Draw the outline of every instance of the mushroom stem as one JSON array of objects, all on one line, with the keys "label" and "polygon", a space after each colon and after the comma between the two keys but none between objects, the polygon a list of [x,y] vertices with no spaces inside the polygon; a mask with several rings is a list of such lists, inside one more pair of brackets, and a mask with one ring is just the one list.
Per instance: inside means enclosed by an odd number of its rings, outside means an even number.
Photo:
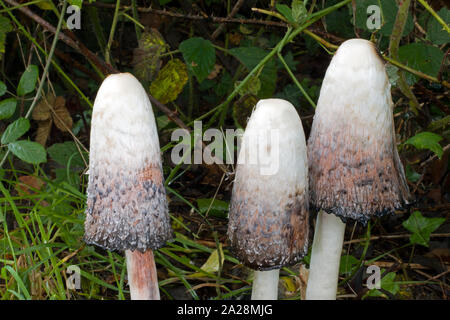
[{"label": "mushroom stem", "polygon": [[277,300],[278,296],[279,269],[276,269],[268,271],[255,271],[254,276],[251,300]]},{"label": "mushroom stem", "polygon": [[156,267],[152,250],[148,250],[143,253],[137,250],[134,251],[126,250],[127,271],[131,297],[132,300],[160,300],[160,296],[158,284]]},{"label": "mushroom stem", "polygon": [[318,214],[317,218],[311,256],[309,274],[306,295],[306,300],[335,300],[336,296],[340,262],[346,224],[333,214],[329,214],[321,210]]}]

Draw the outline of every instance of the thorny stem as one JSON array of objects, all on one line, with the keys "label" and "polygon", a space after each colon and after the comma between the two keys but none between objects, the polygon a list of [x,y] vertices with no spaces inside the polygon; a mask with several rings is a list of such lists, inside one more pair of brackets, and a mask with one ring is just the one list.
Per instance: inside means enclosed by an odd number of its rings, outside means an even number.
[{"label": "thorny stem", "polygon": [[[25,118],[29,118],[30,114],[31,114],[38,100],[40,99],[42,90],[47,76],[56,46],[59,38],[59,34],[62,26],[64,15],[66,11],[67,4],[67,0],[64,0],[62,10],[59,19],[54,38],[52,44],[41,79],[36,94],[32,103],[28,111],[25,116]],[[11,150],[7,149],[3,158],[0,163],[0,168],[2,167],[8,156]]]}]

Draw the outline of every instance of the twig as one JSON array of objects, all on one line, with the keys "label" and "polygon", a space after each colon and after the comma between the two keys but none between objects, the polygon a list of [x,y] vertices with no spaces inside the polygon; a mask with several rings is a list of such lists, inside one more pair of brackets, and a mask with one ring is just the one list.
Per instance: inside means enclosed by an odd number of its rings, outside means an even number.
[{"label": "twig", "polygon": [[[147,8],[137,7],[138,12],[155,14],[190,20],[200,20],[223,24],[223,23],[244,24],[248,24],[263,25],[273,27],[287,27],[287,24],[282,22],[272,21],[268,21],[256,19],[243,19],[223,17],[217,17],[200,15],[196,15],[182,14],[169,11],[165,10],[160,10],[151,8]],[[114,9],[116,5],[99,2],[87,3],[87,2],[82,5],[99,7],[100,8]],[[121,6],[120,9],[125,10],[131,9],[131,6]]]},{"label": "twig", "polygon": [[[371,242],[372,240],[387,239],[393,239],[406,238],[410,237],[410,234],[401,234],[399,235],[389,235],[371,236],[370,238]],[[344,245],[350,244],[363,242],[368,240],[365,238],[361,238],[363,239],[355,239],[347,241],[344,241]],[[450,233],[437,233],[435,234],[431,234],[430,237],[450,237]]]},{"label": "twig", "polygon": [[[238,0],[230,13],[227,17],[227,19],[229,19],[233,18],[240,8],[244,2],[244,0]],[[223,30],[225,26],[225,24],[223,23],[219,25],[219,26],[213,33],[211,36],[212,39],[216,39]]]}]

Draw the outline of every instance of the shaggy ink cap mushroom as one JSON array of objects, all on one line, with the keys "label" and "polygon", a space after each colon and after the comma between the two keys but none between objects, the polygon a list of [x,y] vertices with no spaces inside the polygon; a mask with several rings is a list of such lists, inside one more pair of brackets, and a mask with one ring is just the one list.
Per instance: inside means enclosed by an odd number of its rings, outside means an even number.
[{"label": "shaggy ink cap mushroom", "polygon": [[[230,206],[228,234],[231,244],[232,251],[237,258],[248,267],[262,271],[278,269],[286,265],[292,265],[300,261],[307,251],[308,241],[308,176],[306,144],[301,121],[294,106],[287,101],[279,99],[266,99],[258,102],[247,124],[239,154]],[[270,172],[264,172],[268,165],[275,169]],[[252,161],[256,151],[258,155],[258,161]]]},{"label": "shaggy ink cap mushroom", "polygon": [[311,206],[336,215],[344,222],[352,218],[365,225],[373,217],[392,213],[408,202],[409,193],[402,164],[398,154],[394,133],[393,110],[389,79],[386,73],[384,62],[372,42],[361,39],[352,39],[344,42],[336,52],[327,70],[323,81],[308,143],[310,200]]},{"label": "shaggy ink cap mushroom", "polygon": [[93,108],[90,147],[89,174],[87,193],[87,203],[85,227],[85,241],[89,244],[94,244],[110,250],[137,250],[141,252],[162,247],[166,241],[172,239],[172,234],[164,185],[159,142],[152,106],[144,89],[138,80],[129,73],[109,75],[100,86]]}]

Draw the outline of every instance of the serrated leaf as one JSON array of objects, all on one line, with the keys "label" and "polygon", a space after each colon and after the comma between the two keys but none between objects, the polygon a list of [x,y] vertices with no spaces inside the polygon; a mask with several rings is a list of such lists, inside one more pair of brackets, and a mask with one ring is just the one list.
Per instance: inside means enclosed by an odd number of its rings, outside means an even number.
[{"label": "serrated leaf", "polygon": [[52,119],[47,119],[49,120],[39,121],[39,122],[37,131],[35,141],[40,144],[44,147],[46,146],[46,143],[50,134],[52,125],[53,123]]},{"label": "serrated leaf", "polygon": [[138,43],[138,47],[133,52],[133,66],[134,64],[133,72],[140,81],[147,84],[155,78],[161,67],[161,56],[166,50],[168,46],[167,46],[163,37],[156,28],[151,28],[151,29],[143,33]]},{"label": "serrated leaf", "polygon": [[208,213],[208,215],[222,218],[226,218],[229,206],[228,202],[216,199],[208,198],[204,198],[200,199],[197,199],[197,204],[199,209],[202,214],[204,214]]},{"label": "serrated leaf", "polygon": [[19,140],[21,141],[16,141],[8,144],[8,147],[11,152],[20,159],[28,163],[33,164],[38,164],[46,161],[46,152],[44,148],[39,144],[35,142],[23,140]]},{"label": "serrated leaf", "polygon": [[30,123],[28,119],[24,118],[19,118],[9,125],[8,126],[4,132],[1,138],[1,143],[3,144],[7,144],[11,142],[15,141],[28,131],[30,127]]},{"label": "serrated leaf", "polygon": [[192,70],[198,81],[198,82],[202,82],[210,73],[213,69],[215,64],[216,57],[215,50],[212,43],[208,40],[199,37],[195,37],[186,40],[181,43],[179,47],[188,68]]},{"label": "serrated leaf", "polygon": [[276,8],[286,20],[292,23],[296,22],[293,17],[292,11],[290,7],[284,4],[278,4],[277,2],[276,7]]},{"label": "serrated leaf", "polygon": [[150,92],[152,95],[154,97],[162,103],[167,103],[175,100],[182,91],[188,79],[187,67],[181,60],[177,59],[173,59],[168,62],[161,70],[156,78],[152,83],[150,87]]},{"label": "serrated leaf", "polygon": [[0,61],[1,61],[5,52],[5,47],[6,37],[7,33],[13,31],[13,27],[8,18],[4,16],[0,15]]},{"label": "serrated leaf", "polygon": [[[436,77],[440,69],[442,61],[444,57],[444,53],[438,48],[433,46],[422,43],[412,43],[399,47],[399,58],[401,62],[412,68],[427,74],[431,76]],[[411,73],[406,73],[406,79],[409,85],[413,85],[419,78]]]},{"label": "serrated leaf", "polygon": [[[265,65],[259,74],[259,78],[261,82],[261,88],[258,93],[258,98],[268,98],[272,97],[276,87],[277,75],[277,71],[275,59],[270,59]],[[237,58],[249,71],[253,69],[269,52],[258,47],[239,47],[237,48],[233,48],[229,50],[231,54]]]},{"label": "serrated leaf", "polygon": [[16,109],[17,102],[15,98],[9,98],[0,102],[0,120],[7,119],[11,117],[14,113]]},{"label": "serrated leaf", "polygon": [[22,75],[20,79],[19,84],[17,88],[17,93],[19,96],[23,96],[33,91],[35,88],[37,81],[39,73],[39,68],[35,65],[29,65],[25,71]]},{"label": "serrated leaf", "polygon": [[7,88],[5,84],[3,83],[5,82],[0,81],[0,96],[3,96],[6,92]]},{"label": "serrated leaf", "polygon": [[63,143],[56,143],[49,147],[47,150],[50,157],[52,159],[62,166],[68,166],[70,160],[70,167],[83,167],[84,163],[78,149],[73,141],[67,141]]},{"label": "serrated leaf", "polygon": [[415,210],[407,220],[402,223],[403,227],[413,233],[410,237],[410,242],[414,244],[419,244],[428,247],[429,242],[431,233],[437,229],[445,220],[445,218],[429,218],[422,216],[421,212]]},{"label": "serrated leaf", "polygon": [[421,132],[410,138],[406,141],[403,143],[412,145],[418,149],[427,149],[432,151],[440,158],[442,157],[443,153],[443,149],[439,143],[443,138],[440,136],[434,133],[430,132]]},{"label": "serrated leaf", "polygon": [[[446,44],[450,42],[450,35],[437,20],[433,17],[431,17],[428,25],[427,32],[427,36],[433,44],[439,45]],[[450,10],[444,7],[436,13],[441,17],[444,22],[448,24],[450,23]]]}]

